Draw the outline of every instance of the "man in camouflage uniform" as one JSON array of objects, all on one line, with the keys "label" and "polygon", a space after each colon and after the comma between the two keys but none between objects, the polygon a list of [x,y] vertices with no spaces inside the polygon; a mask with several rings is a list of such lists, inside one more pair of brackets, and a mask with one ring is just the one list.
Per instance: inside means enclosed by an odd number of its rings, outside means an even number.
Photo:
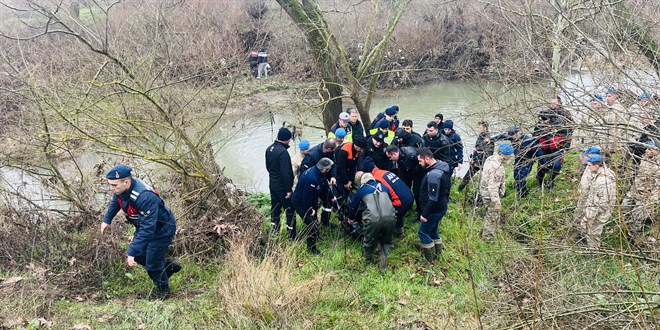
[{"label": "man in camouflage uniform", "polygon": [[592,181],[594,177],[594,173],[586,167],[587,163],[587,159],[593,155],[602,155],[602,149],[598,146],[592,146],[584,150],[584,152],[580,154],[580,159],[584,159],[584,165],[585,166],[581,167],[583,172],[581,178],[578,188],[578,200],[577,205],[575,211],[575,223],[578,224],[584,215],[586,200],[586,194]]},{"label": "man in camouflage uniform", "polygon": [[652,140],[647,143],[648,147],[642,159],[632,185],[622,202],[622,211],[626,220],[630,234],[633,235],[643,231],[645,225],[650,224],[655,217],[654,211],[658,208],[658,204],[660,199],[660,151],[654,141]]},{"label": "man in camouflage uniform", "polygon": [[588,186],[581,196],[585,201],[584,215],[580,218],[578,228],[580,239],[584,241],[589,247],[597,249],[600,245],[602,231],[609,219],[612,211],[612,206],[617,202],[616,189],[616,176],[610,169],[603,164],[603,157],[599,155],[592,155],[587,160],[587,164],[588,170],[592,172],[593,176]]},{"label": "man in camouflage uniform", "polygon": [[500,198],[504,196],[505,190],[505,177],[504,162],[513,157],[514,149],[510,144],[501,144],[498,149],[498,153],[487,158],[483,167],[483,171],[480,183],[480,192],[484,204],[487,208],[487,213],[483,221],[483,227],[480,235],[485,239],[489,240],[493,238],[496,229],[499,223],[501,208],[501,203]]}]

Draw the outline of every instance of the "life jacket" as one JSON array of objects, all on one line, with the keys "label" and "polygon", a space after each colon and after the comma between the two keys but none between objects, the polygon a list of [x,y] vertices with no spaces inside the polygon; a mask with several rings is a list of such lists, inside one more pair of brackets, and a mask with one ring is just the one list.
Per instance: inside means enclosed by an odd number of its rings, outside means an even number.
[{"label": "life jacket", "polygon": [[380,182],[375,185],[366,184],[375,188],[374,192],[363,197],[362,201],[366,204],[366,208],[363,213],[363,219],[364,223],[384,221],[396,221],[396,212],[388,194],[384,193]]},{"label": "life jacket", "polygon": [[341,150],[342,150],[346,151],[348,155],[347,159],[350,160],[356,160],[358,157],[360,153],[361,152],[355,152],[357,153],[353,154],[354,147],[353,149],[353,143],[351,142],[347,142],[341,146]]},{"label": "life jacket", "polygon": [[[373,178],[385,185],[389,189],[392,202],[392,205],[400,207],[402,204],[400,199],[390,183],[389,183],[395,176],[394,174],[388,171],[376,168],[372,171]],[[386,175],[388,176],[386,179]]]},{"label": "life jacket", "polygon": [[125,213],[127,221],[134,225],[139,218],[139,211],[137,207],[136,202],[141,193],[146,191],[150,191],[154,193],[158,196],[160,196],[158,192],[150,187],[140,179],[133,178],[134,185],[131,191],[128,202],[125,205],[121,198],[118,197],[117,200],[123,212]]},{"label": "life jacket", "polygon": [[566,141],[562,135],[555,135],[550,137],[546,136],[539,138],[539,144],[541,149],[546,153],[551,152],[557,151],[563,148],[566,143]]}]

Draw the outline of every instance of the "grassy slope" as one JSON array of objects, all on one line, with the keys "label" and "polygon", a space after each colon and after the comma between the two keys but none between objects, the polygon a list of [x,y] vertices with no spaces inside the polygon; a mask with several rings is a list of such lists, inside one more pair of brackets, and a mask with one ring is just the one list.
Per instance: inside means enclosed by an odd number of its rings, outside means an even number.
[{"label": "grassy slope", "polygon": [[[529,181],[532,192],[522,203],[516,204],[512,193],[504,199],[506,223],[494,242],[484,243],[478,236],[481,221],[471,213],[484,211],[468,206],[464,214],[458,202],[452,203],[440,229],[445,243],[445,252],[436,264],[430,266],[422,262],[414,246],[417,241],[415,221],[410,215],[406,222],[406,237],[395,242],[388,273],[381,275],[376,266],[362,263],[360,243],[346,238],[337,230],[323,230],[320,248],[325,256],[318,258],[305,254],[304,242],[288,243],[283,234],[272,245],[272,252],[260,264],[248,258],[247,265],[228,261],[218,265],[202,265],[184,257],[185,270],[171,281],[177,297],[165,302],[149,302],[140,298],[150,290],[148,278],[142,268],[118,273],[107,283],[106,300],[97,299],[78,302],[74,299],[64,299],[52,302],[45,315],[16,314],[29,319],[44,317],[55,322],[55,328],[69,328],[77,324],[91,325],[94,329],[133,329],[142,325],[147,329],[249,328],[379,329],[392,328],[478,328],[480,321],[485,328],[515,325],[525,319],[539,319],[534,311],[545,310],[546,317],[593,306],[604,308],[626,303],[631,314],[639,307],[635,302],[654,301],[657,309],[660,276],[656,264],[623,257],[582,255],[583,250],[572,243],[570,228],[574,204],[575,156],[570,156],[555,192],[541,195],[534,178]],[[604,247],[617,250],[622,243],[612,223],[605,235]],[[250,198],[268,213],[268,196],[258,195]],[[585,324],[607,325],[609,320],[596,321],[588,320],[568,327],[581,327]],[[561,322],[574,313],[550,323],[553,327],[566,328]],[[453,190],[452,199],[460,201],[474,193],[462,196]],[[241,284],[247,277],[255,281],[251,287]],[[654,294],[645,295],[633,292],[643,290]],[[580,317],[570,322],[582,322]]]}]

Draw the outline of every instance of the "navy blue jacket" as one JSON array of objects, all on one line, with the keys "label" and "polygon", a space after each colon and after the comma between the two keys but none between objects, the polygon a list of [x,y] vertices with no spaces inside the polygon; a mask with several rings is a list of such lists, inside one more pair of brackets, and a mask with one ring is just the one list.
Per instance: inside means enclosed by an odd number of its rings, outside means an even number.
[{"label": "navy blue jacket", "polygon": [[311,209],[315,210],[318,209],[318,201],[321,196],[328,193],[328,183],[323,173],[315,166],[306,171],[300,176],[292,197],[292,203],[295,209],[304,211],[305,215]]},{"label": "navy blue jacket", "polygon": [[[385,118],[385,112],[380,112],[374,119],[370,125],[369,129],[374,129],[380,120]],[[399,122],[398,118],[394,117],[388,128],[393,131],[396,131],[397,128],[399,128]]]},{"label": "navy blue jacket", "polygon": [[530,161],[541,152],[538,146],[537,141],[533,139],[527,135],[522,135],[520,139],[516,140],[511,136],[507,133],[504,133],[491,137],[491,141],[495,142],[499,140],[508,140],[514,148],[515,160],[515,165],[523,161]]},{"label": "navy blue jacket", "polygon": [[[459,164],[462,164],[464,160],[463,149],[463,144],[460,136],[453,129],[450,134],[445,134],[449,138],[450,142],[449,148],[451,160],[452,163],[449,163],[450,166],[455,167]],[[444,129],[442,133],[444,134]]]},{"label": "navy blue jacket", "polygon": [[450,178],[452,173],[449,165],[441,161],[437,161],[435,164],[426,168],[426,174],[422,180],[420,188],[420,209],[422,210],[421,215],[428,219],[433,214],[447,210],[448,204],[448,194],[451,184]]},{"label": "navy blue jacket", "polygon": [[[308,169],[316,166],[319,160],[325,157],[330,159],[334,161],[335,157],[334,156],[334,150],[326,153],[323,152],[323,142],[322,142],[309,150],[303,159],[299,171],[300,171],[299,175],[303,173]],[[328,177],[330,175],[325,175]]]},{"label": "navy blue jacket", "polygon": [[[379,183],[374,180],[369,180],[366,184],[362,185],[357,191],[351,198],[351,202],[349,208],[348,219],[354,219],[359,209],[360,203],[362,202],[362,198],[368,195],[372,194],[376,191],[376,187]],[[384,184],[380,184],[381,191],[386,193],[390,196],[388,188]]]},{"label": "navy blue jacket", "polygon": [[486,158],[490,157],[494,152],[494,142],[489,138],[487,131],[479,135],[475,143],[475,146],[471,158],[474,161],[478,167],[482,167],[484,163]]},{"label": "navy blue jacket", "polygon": [[266,165],[269,175],[269,186],[271,190],[278,190],[286,192],[291,192],[292,190],[294,180],[294,176],[292,168],[290,155],[287,151],[289,145],[276,141],[267,148],[265,153]]},{"label": "navy blue jacket", "polygon": [[133,178],[131,184],[130,188],[120,195],[113,194],[104,217],[104,223],[110,224],[120,210],[124,211],[128,221],[134,225],[136,229],[133,239],[128,248],[128,256],[145,256],[147,245],[151,242],[162,239],[169,239],[174,236],[176,229],[176,222],[172,212],[165,206],[164,202],[160,196],[139,179]]}]

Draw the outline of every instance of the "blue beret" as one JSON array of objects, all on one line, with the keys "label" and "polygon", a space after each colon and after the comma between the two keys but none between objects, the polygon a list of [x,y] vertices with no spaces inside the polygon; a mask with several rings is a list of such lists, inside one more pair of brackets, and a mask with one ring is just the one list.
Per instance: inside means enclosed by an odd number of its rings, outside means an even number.
[{"label": "blue beret", "polygon": [[592,96],[592,101],[597,101],[604,102],[604,96],[601,94],[595,94],[593,95]]},{"label": "blue beret", "polygon": [[389,116],[391,116],[395,115],[398,109],[398,106],[393,106],[391,107],[390,107],[385,110],[385,114]]},{"label": "blue beret", "polygon": [[651,94],[647,92],[645,92],[641,93],[638,97],[638,100],[646,99],[650,99],[651,98]]},{"label": "blue beret", "polygon": [[609,94],[616,94],[617,92],[618,91],[614,88],[608,88],[606,93]]},{"label": "blue beret", "polygon": [[500,153],[504,155],[510,155],[514,153],[514,149],[512,145],[507,143],[500,145],[499,148]]},{"label": "blue beret", "polygon": [[122,164],[119,164],[114,167],[107,173],[106,178],[109,179],[118,179],[125,178],[131,176],[131,173],[132,169],[126,165]]},{"label": "blue beret", "polygon": [[603,159],[601,155],[596,154],[592,154],[594,155],[589,156],[587,160],[588,163],[598,164],[602,164]]},{"label": "blue beret", "polygon": [[309,149],[311,145],[309,141],[305,139],[304,139],[300,141],[299,145],[299,149],[301,150],[305,150]]},{"label": "blue beret", "polygon": [[453,121],[451,120],[447,120],[443,122],[443,128],[446,128],[453,129]]},{"label": "blue beret", "polygon": [[377,124],[377,128],[385,129],[390,127],[390,122],[389,122],[385,119],[380,119]]},{"label": "blue beret", "polygon": [[654,142],[656,141],[650,140],[647,142],[647,146],[653,148],[653,147],[657,147],[656,143]]},{"label": "blue beret", "polygon": [[335,136],[338,138],[344,138],[347,134],[346,130],[343,128],[338,128],[335,132]]},{"label": "blue beret", "polygon": [[601,148],[598,146],[591,146],[584,150],[584,154],[586,155],[591,154],[600,154],[601,152]]}]

